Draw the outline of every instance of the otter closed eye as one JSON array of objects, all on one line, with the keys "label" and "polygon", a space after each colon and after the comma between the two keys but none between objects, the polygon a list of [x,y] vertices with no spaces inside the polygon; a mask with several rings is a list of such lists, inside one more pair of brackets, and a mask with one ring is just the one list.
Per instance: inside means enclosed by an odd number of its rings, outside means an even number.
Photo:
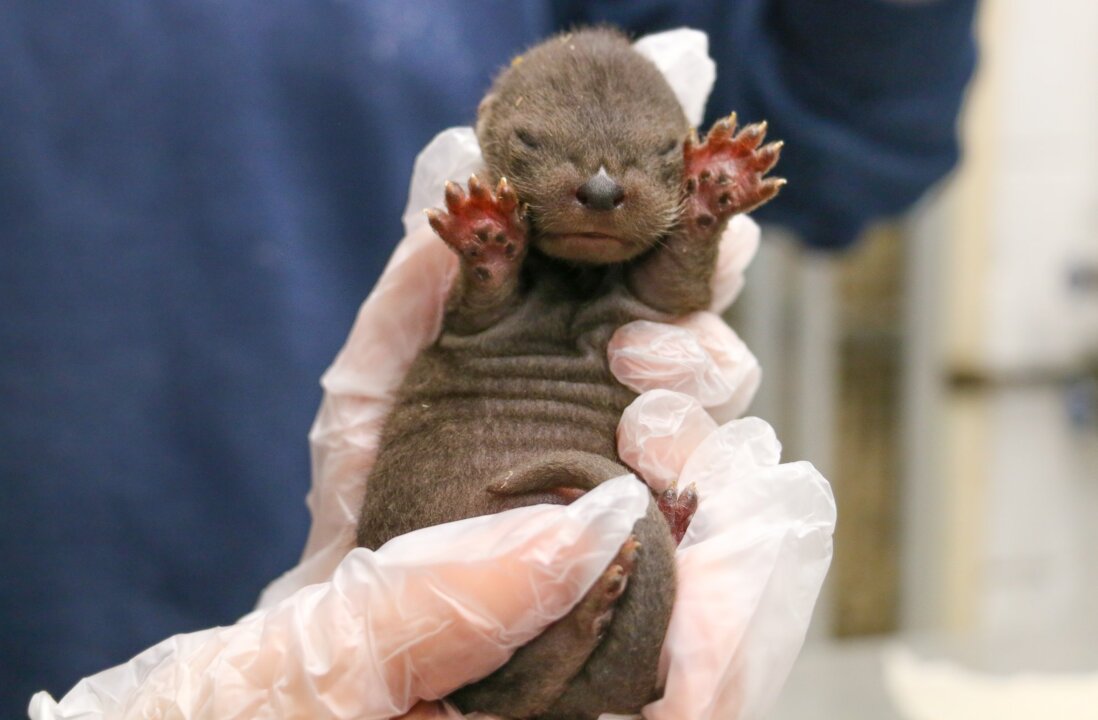
[{"label": "otter closed eye", "polygon": [[539,149],[540,144],[529,131],[522,129],[517,129],[514,134],[524,146],[529,149]]}]

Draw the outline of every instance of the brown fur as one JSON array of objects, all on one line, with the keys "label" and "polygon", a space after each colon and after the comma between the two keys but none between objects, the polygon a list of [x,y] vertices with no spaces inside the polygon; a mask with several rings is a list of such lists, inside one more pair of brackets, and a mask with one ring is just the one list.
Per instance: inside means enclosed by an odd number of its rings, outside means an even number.
[{"label": "brown fur", "polygon": [[[607,30],[587,30],[551,39],[531,50],[501,74],[481,106],[477,129],[491,182],[506,176],[527,208],[526,226],[515,225],[506,237],[529,243],[529,251],[496,256],[488,266],[478,252],[466,251],[440,338],[413,363],[384,430],[378,459],[368,481],[358,543],[374,549],[395,536],[428,526],[535,503],[563,503],[573,494],[628,471],[617,456],[615,434],[622,411],[636,396],[611,377],[606,360],[607,341],[618,326],[635,319],[663,320],[706,307],[719,234],[727,217],[704,229],[683,222],[683,145],[690,128],[666,80],[617,33]],[[593,719],[603,712],[631,714],[658,697],[657,665],[674,595],[673,540],[654,502],[634,530],[641,545],[625,592],[616,602],[608,629],[596,619],[609,605],[599,584],[571,614],[524,647],[498,672],[452,696],[461,709],[518,718]],[[601,167],[622,186],[625,200],[613,211],[593,211],[577,199],[577,189]],[[456,249],[455,232],[436,218],[431,222]]]}]

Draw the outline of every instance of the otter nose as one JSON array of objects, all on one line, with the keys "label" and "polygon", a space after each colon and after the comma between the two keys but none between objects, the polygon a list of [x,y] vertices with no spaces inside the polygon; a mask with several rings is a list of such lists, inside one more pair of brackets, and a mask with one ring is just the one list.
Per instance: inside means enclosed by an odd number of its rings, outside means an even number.
[{"label": "otter nose", "polygon": [[599,171],[578,188],[576,196],[580,203],[593,210],[610,210],[620,205],[624,198],[624,188],[608,174],[604,167],[600,167]]}]

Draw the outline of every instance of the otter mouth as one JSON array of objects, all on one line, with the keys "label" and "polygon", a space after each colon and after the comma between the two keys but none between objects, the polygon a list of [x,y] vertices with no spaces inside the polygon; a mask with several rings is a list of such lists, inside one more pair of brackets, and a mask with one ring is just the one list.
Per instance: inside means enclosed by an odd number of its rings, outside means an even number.
[{"label": "otter mouth", "polygon": [[548,237],[554,240],[568,240],[609,241],[626,245],[627,241],[620,237],[607,233],[590,231],[592,232],[565,232],[548,234]]},{"label": "otter mouth", "polygon": [[603,264],[624,261],[636,255],[640,250],[636,243],[620,236],[597,231],[581,231],[579,232],[558,232],[542,235],[537,241],[538,247],[548,255],[562,259],[589,264]]}]

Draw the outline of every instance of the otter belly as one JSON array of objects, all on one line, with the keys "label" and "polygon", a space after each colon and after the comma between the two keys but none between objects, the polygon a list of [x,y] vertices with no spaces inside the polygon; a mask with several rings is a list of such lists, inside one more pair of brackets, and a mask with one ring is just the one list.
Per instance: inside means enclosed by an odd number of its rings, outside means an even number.
[{"label": "otter belly", "polygon": [[369,478],[360,531],[360,544],[375,548],[392,537],[424,527],[504,510],[519,504],[562,501],[568,498],[539,495],[520,500],[487,492],[510,472],[554,452],[584,452],[618,462],[615,433],[623,410],[636,396],[612,379],[604,360],[593,352],[551,355],[501,354],[479,355],[437,346],[424,351],[411,368],[403,390],[386,423],[376,463]]}]

